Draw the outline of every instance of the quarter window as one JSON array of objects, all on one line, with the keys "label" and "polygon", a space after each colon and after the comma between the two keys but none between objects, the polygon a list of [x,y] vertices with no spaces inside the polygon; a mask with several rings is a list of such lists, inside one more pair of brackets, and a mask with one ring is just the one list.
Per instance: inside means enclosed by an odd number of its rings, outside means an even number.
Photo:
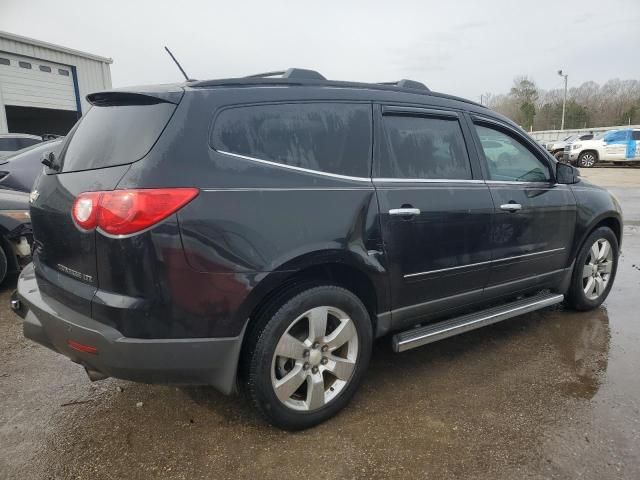
[{"label": "quarter window", "polygon": [[384,115],[383,120],[384,128],[388,144],[388,155],[380,161],[377,174],[383,178],[419,179],[471,179],[471,168],[460,124],[456,118]]},{"label": "quarter window", "polygon": [[211,134],[211,144],[216,150],[313,170],[356,177],[369,177],[369,165],[371,142],[371,106],[363,104],[321,103],[312,104],[289,104],[260,105],[230,108],[221,112],[217,119]]},{"label": "quarter window", "polygon": [[545,182],[550,181],[550,174],[548,165],[538,158],[522,143],[506,133],[487,126],[475,125],[485,155],[490,179],[498,181],[537,182]]}]

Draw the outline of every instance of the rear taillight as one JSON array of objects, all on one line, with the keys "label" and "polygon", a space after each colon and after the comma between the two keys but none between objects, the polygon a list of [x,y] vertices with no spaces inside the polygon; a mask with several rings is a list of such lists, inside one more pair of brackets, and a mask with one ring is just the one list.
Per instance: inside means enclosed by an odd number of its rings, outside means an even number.
[{"label": "rear taillight", "polygon": [[72,216],[77,226],[81,229],[87,231],[97,228],[102,232],[112,235],[127,235],[139,232],[151,227],[175,212],[197,196],[199,191],[195,188],[168,188],[166,189],[133,189],[82,193],[75,199],[72,209]]}]

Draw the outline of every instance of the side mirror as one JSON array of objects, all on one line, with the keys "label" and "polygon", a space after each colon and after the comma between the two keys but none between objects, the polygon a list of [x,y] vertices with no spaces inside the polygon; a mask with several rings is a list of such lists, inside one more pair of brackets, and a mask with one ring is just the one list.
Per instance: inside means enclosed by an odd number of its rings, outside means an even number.
[{"label": "side mirror", "polygon": [[576,184],[579,180],[579,170],[572,166],[564,163],[558,162],[556,165],[556,179],[557,183],[562,184]]}]

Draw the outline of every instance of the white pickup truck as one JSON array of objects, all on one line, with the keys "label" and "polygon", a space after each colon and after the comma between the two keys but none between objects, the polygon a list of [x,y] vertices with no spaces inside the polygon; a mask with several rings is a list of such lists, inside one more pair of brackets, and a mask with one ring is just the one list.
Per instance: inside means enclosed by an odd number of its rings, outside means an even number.
[{"label": "white pickup truck", "polygon": [[592,167],[598,162],[640,162],[640,129],[622,129],[618,130],[612,130],[596,136],[593,140],[576,141],[565,146],[563,157],[563,162],[575,164],[579,167]]}]

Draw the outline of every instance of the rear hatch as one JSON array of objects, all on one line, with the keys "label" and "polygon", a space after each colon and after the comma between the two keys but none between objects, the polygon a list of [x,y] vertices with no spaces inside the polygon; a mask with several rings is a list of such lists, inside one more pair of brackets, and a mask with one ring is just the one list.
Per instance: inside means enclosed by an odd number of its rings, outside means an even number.
[{"label": "rear hatch", "polygon": [[90,95],[91,108],[70,132],[59,156],[36,183],[30,197],[32,222],[34,234],[34,262],[39,285],[42,292],[86,315],[91,315],[91,301],[97,289],[96,230],[84,231],[76,225],[71,212],[76,197],[83,192],[114,190],[132,163],[145,157],[156,142],[170,119],[182,95],[181,91],[157,94],[145,92],[108,92]]}]

